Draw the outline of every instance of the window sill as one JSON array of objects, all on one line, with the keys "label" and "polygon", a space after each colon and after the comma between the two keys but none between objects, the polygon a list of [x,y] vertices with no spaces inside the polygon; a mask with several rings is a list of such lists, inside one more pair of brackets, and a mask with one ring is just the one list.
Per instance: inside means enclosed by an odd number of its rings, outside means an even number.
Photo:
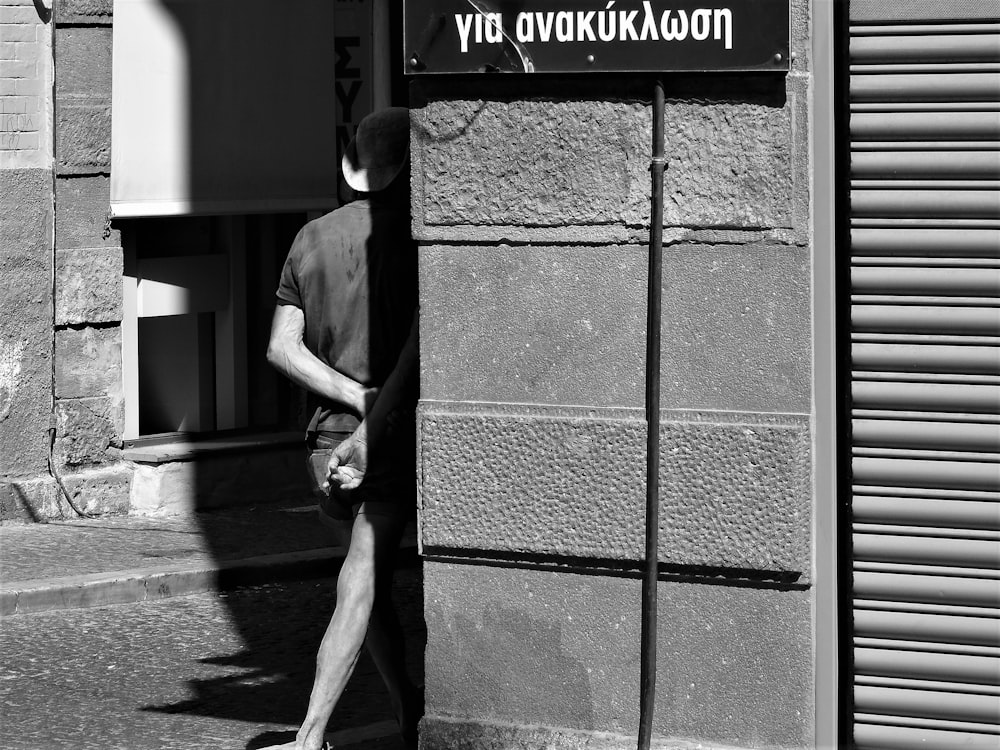
[{"label": "window sill", "polygon": [[201,458],[302,445],[304,441],[303,431],[291,432],[267,432],[228,434],[216,434],[202,437],[194,435],[178,433],[126,440],[122,456],[127,460],[139,463],[152,464],[197,460]]}]

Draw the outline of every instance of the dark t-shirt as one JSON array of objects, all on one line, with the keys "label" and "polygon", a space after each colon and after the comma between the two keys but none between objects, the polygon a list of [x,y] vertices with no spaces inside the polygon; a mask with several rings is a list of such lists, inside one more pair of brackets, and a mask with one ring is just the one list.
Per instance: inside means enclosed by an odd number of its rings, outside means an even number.
[{"label": "dark t-shirt", "polygon": [[[406,208],[365,198],[346,205],[305,225],[295,238],[283,268],[277,293],[278,303],[298,306],[305,314],[305,346],[325,364],[367,386],[381,386],[394,367],[407,338],[417,305],[417,252],[410,231],[410,218]],[[352,431],[359,423],[357,416],[344,405],[316,397],[317,410],[309,429],[328,431]]]}]

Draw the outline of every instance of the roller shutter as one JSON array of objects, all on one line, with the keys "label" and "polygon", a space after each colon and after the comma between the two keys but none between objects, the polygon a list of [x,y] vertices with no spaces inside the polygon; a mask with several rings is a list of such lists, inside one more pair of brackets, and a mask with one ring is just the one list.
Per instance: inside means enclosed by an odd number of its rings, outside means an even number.
[{"label": "roller shutter", "polygon": [[1000,2],[851,2],[849,16],[851,341],[853,584],[853,730],[857,748],[1000,748],[1000,264]]}]

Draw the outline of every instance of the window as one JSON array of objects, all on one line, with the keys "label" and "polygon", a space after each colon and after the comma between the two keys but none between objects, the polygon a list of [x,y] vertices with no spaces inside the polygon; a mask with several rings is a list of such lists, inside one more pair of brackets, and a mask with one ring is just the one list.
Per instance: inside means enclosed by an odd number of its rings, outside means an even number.
[{"label": "window", "polygon": [[123,343],[125,439],[163,433],[301,427],[301,398],[265,364],[264,355],[280,268],[294,235],[311,213],[325,211],[352,197],[339,175],[339,159],[359,120],[372,109],[403,101],[400,14],[390,0],[289,0],[281,4],[260,0],[114,0],[111,211],[121,225],[125,255]]}]

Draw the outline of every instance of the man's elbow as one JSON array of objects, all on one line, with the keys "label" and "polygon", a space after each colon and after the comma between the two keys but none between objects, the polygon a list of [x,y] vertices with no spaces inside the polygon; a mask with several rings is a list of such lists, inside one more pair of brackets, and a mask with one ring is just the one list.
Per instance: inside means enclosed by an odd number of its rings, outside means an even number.
[{"label": "man's elbow", "polygon": [[284,349],[283,343],[279,340],[273,338],[269,340],[266,352],[266,360],[271,366],[280,371],[284,372],[284,363],[287,362],[287,355]]}]

